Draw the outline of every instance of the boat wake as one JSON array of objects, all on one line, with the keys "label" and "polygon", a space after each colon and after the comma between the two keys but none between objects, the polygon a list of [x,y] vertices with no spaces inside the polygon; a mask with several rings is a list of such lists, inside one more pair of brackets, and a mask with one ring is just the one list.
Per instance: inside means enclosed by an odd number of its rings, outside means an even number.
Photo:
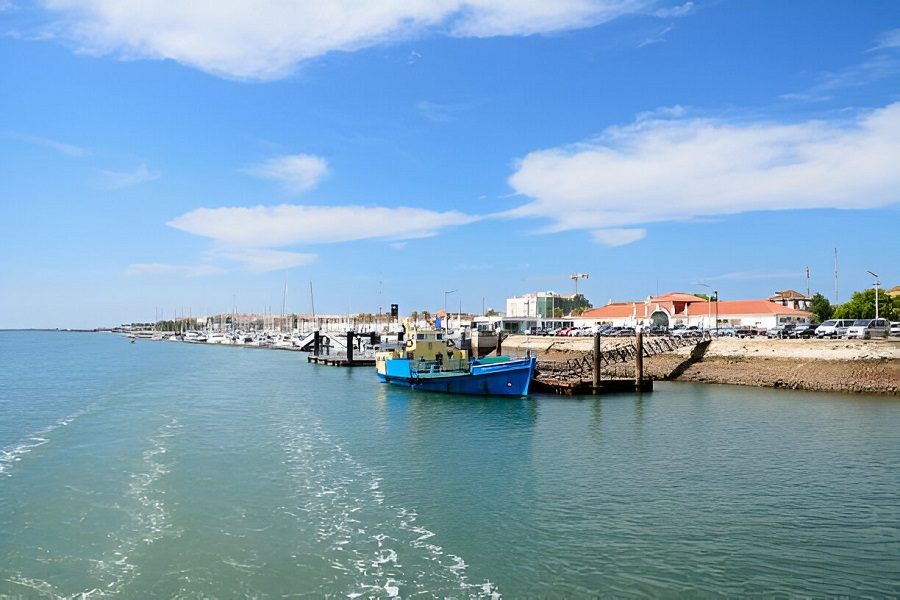
[{"label": "boat wake", "polygon": [[499,589],[491,582],[472,583],[468,580],[465,561],[442,547],[437,541],[438,535],[418,522],[419,516],[412,508],[389,505],[382,490],[383,478],[357,461],[317,423],[307,415],[296,422],[282,427],[281,438],[286,453],[285,466],[296,485],[298,505],[283,508],[286,512],[315,526],[315,551],[326,559],[333,572],[330,579],[322,582],[317,592],[327,595],[341,589],[348,598],[367,597],[393,597],[418,595],[452,597],[500,598]]},{"label": "boat wake", "polygon": [[12,444],[0,449],[0,476],[11,477],[14,465],[33,450],[48,443],[51,439],[53,432],[67,426],[90,411],[93,407],[87,407],[73,414],[60,419],[52,424]]}]

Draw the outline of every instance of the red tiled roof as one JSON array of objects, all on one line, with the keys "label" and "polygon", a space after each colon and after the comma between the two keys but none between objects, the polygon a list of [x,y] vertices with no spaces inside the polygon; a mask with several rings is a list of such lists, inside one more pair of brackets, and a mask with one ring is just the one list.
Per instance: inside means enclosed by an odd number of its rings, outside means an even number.
[{"label": "red tiled roof", "polygon": [[[713,302],[709,303],[704,301],[690,302],[687,308],[687,314],[697,316],[717,313],[720,317],[730,315],[767,314],[778,315],[811,316],[809,312],[786,307],[765,299],[757,300],[740,300]],[[646,318],[658,308],[667,310],[671,315],[674,311],[674,304],[670,302],[658,302],[654,298],[649,304],[642,302],[614,303],[582,313],[583,317],[600,319],[605,318],[626,318],[635,315],[640,318]],[[685,311],[681,310],[677,314],[685,316]]]},{"label": "red tiled roof", "polygon": [[790,289],[788,290],[779,291],[769,298],[790,299],[807,299],[807,297],[799,292]]},{"label": "red tiled roof", "polygon": [[681,292],[670,292],[665,294],[651,298],[650,301],[663,303],[664,302],[705,302],[705,299],[693,295]]}]

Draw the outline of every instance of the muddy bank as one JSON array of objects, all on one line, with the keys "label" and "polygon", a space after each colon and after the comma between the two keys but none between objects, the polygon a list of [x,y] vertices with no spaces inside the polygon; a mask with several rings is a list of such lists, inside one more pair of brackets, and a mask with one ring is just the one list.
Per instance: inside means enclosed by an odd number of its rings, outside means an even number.
[{"label": "muddy bank", "polygon": [[[645,374],[659,380],[672,380],[825,391],[858,392],[900,395],[900,340],[849,341],[845,340],[812,340],[718,339],[711,342],[702,354],[691,359],[691,347],[644,359]],[[593,341],[588,338],[557,339],[514,336],[504,341],[504,352],[519,354],[529,350],[541,360],[561,361],[582,356],[591,349]],[[604,374],[611,377],[634,377],[634,364],[624,364],[605,369]],[[612,339],[603,339],[603,350],[623,341]]]}]

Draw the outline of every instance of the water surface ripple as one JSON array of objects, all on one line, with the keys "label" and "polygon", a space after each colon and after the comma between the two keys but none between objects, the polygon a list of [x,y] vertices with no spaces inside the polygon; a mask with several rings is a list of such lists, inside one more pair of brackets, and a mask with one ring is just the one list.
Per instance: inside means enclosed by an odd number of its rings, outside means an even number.
[{"label": "water surface ripple", "polygon": [[222,598],[339,597],[725,597],[729,596],[900,597],[900,401],[890,398],[662,383],[652,394],[573,399],[550,397],[504,400],[424,394],[380,385],[370,370],[309,366],[303,354],[145,341],[132,344],[114,335],[0,331],[0,502],[0,594],[31,598],[120,597]]}]

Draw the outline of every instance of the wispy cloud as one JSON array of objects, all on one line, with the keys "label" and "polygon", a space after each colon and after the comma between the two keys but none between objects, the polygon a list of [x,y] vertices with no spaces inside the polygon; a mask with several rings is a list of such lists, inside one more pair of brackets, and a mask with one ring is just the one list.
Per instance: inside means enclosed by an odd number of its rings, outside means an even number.
[{"label": "wispy cloud", "polygon": [[301,253],[279,250],[252,248],[235,248],[231,249],[219,249],[209,252],[210,257],[239,263],[243,269],[253,273],[263,273],[278,270],[283,270],[307,265],[316,260],[317,255],[310,253]]},{"label": "wispy cloud", "polygon": [[[464,37],[485,37],[541,34],[594,26],[624,15],[645,12],[657,3],[650,0],[534,0],[527,2],[504,0],[418,0],[414,2],[349,2],[342,0],[285,3],[281,0],[261,0],[251,3],[235,0],[221,0],[213,4],[156,0],[50,0],[44,4],[59,20],[46,30],[68,41],[80,52],[129,58],[169,59],[221,76],[238,79],[271,80],[288,76],[300,62],[335,51],[350,51],[428,34]],[[668,9],[673,14],[685,9]]]},{"label": "wispy cloud", "polygon": [[355,206],[310,206],[285,204],[276,206],[198,208],[169,221],[167,225],[186,232],[212,239],[225,246],[251,248],[280,247],[298,244],[306,245],[372,239],[400,241],[431,236],[446,228],[472,223],[480,218],[454,211],[440,212],[423,209],[401,207],[395,208]]},{"label": "wispy cloud", "polygon": [[900,28],[897,28],[882,34],[877,38],[874,47],[869,51],[875,51],[885,49],[900,48]]},{"label": "wispy cloud", "polygon": [[194,277],[219,274],[225,271],[221,268],[209,265],[181,265],[161,263],[136,263],[128,266],[125,272],[126,275],[133,276],[140,276],[147,275],[151,276],[162,275],[169,275],[185,277]]},{"label": "wispy cloud", "polygon": [[278,182],[287,191],[297,193],[306,191],[316,186],[328,173],[328,167],[325,160],[316,156],[305,154],[298,154],[275,157],[267,160],[260,164],[248,168],[243,171],[253,176]]},{"label": "wispy cloud", "polygon": [[160,172],[156,171],[151,171],[145,164],[141,164],[135,170],[122,172],[99,169],[97,170],[101,177],[100,186],[106,189],[120,189],[134,186],[160,178]]},{"label": "wispy cloud", "polygon": [[597,243],[611,247],[627,245],[643,239],[646,235],[646,230],[642,228],[611,228],[609,229],[601,229],[592,231],[592,238]]},{"label": "wispy cloud", "polygon": [[[843,120],[802,122],[794,124],[697,118],[643,119],[631,125],[607,129],[599,138],[573,146],[535,151],[522,158],[508,182],[517,193],[530,199],[527,203],[506,213],[507,217],[534,218],[552,223],[543,232],[574,230],[614,230],[652,222],[684,220],[752,211],[822,208],[876,208],[900,201],[900,171],[895,162],[900,153],[900,102]],[[616,240],[616,234],[594,234],[595,241]]]},{"label": "wispy cloud", "polygon": [[73,157],[82,157],[87,156],[91,153],[85,148],[78,146],[43,137],[24,134],[10,133],[9,136],[31,144],[48,148],[65,155]]},{"label": "wispy cloud", "polygon": [[395,250],[401,250],[407,247],[408,243],[409,242],[394,242],[389,244],[389,247]]},{"label": "wispy cloud", "polygon": [[470,106],[461,104],[445,104],[426,101],[421,101],[417,103],[416,108],[422,117],[430,121],[437,123],[447,122],[453,120],[457,114],[470,109]]},{"label": "wispy cloud", "polygon": [[641,48],[650,45],[667,41],[664,36],[668,33],[673,30],[674,26],[669,25],[656,32],[652,35],[647,37],[638,44],[638,48]]},{"label": "wispy cloud", "polygon": [[683,17],[691,13],[694,9],[694,2],[689,1],[682,4],[669,7],[660,8],[652,11],[653,16],[661,18],[678,18]]},{"label": "wispy cloud", "polygon": [[830,100],[839,90],[864,87],[879,81],[900,76],[900,29],[895,29],[878,36],[873,47],[869,49],[865,59],[836,71],[822,73],[817,76],[814,84],[804,90],[782,94],[781,99],[805,102],[816,102]]}]

